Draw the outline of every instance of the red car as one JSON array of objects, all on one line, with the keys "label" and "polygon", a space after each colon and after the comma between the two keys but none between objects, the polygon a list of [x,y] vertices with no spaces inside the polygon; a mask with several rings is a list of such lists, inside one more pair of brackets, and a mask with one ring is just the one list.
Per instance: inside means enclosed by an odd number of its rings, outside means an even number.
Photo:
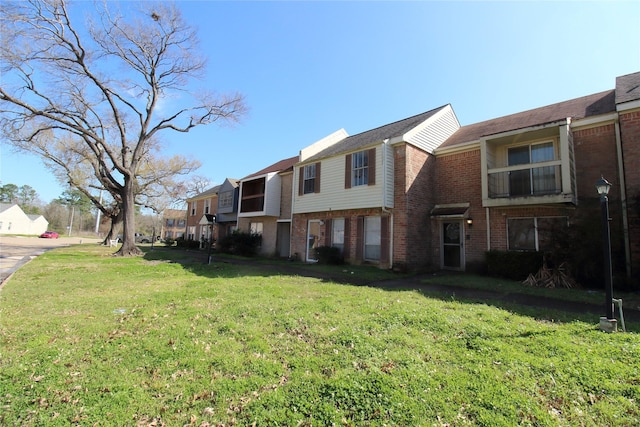
[{"label": "red car", "polygon": [[51,231],[46,231],[40,235],[40,238],[59,238],[59,234],[57,232]]}]

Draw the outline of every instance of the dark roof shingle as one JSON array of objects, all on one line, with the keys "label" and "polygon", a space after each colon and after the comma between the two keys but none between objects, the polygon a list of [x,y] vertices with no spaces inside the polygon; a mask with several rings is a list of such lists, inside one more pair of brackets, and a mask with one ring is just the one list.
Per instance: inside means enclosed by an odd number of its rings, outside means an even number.
[{"label": "dark roof shingle", "polygon": [[289,170],[293,170],[293,166],[299,161],[299,156],[295,156],[293,157],[281,160],[257,172],[251,174],[243,178],[242,180],[245,180],[249,178],[273,172],[283,172]]},{"label": "dark roof shingle", "polygon": [[450,147],[460,144],[476,141],[483,137],[510,131],[553,122],[568,118],[577,119],[614,112],[615,108],[615,91],[611,90],[546,106],[461,127],[438,148]]},{"label": "dark roof shingle", "polygon": [[615,100],[616,104],[638,100],[640,99],[640,72],[621,76],[616,78],[616,98]]},{"label": "dark roof shingle", "polygon": [[431,117],[447,106],[445,105],[417,115],[375,128],[355,135],[349,136],[317,153],[304,161],[313,161],[366,147],[372,144],[378,143],[388,139],[401,136]]}]

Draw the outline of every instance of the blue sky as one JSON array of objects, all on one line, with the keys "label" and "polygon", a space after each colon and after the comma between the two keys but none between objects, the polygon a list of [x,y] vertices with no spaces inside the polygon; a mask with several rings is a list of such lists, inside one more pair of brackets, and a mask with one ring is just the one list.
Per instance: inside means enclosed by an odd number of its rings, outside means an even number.
[{"label": "blue sky", "polygon": [[[295,155],[302,148],[343,127],[351,135],[451,103],[462,126],[614,88],[616,76],[640,71],[640,2],[599,1],[535,2],[441,2],[307,1],[252,2],[184,1],[178,3],[188,21],[198,29],[202,50],[209,60],[207,74],[200,86],[221,92],[238,91],[245,95],[250,110],[240,123],[232,127],[206,126],[184,135],[164,134],[167,153],[180,153],[200,160],[204,166],[196,172],[219,185],[226,177],[241,178],[278,161]],[[65,191],[37,158],[15,153],[3,144],[0,155],[0,182],[32,186],[46,203]]]}]

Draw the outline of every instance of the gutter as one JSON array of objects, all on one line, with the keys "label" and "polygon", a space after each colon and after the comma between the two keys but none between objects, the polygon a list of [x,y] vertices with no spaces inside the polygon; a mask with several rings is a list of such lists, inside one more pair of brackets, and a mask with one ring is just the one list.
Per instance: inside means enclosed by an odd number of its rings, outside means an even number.
[{"label": "gutter", "polygon": [[618,164],[618,171],[620,183],[620,192],[622,212],[623,231],[623,235],[625,251],[625,264],[627,277],[631,277],[631,259],[630,242],[628,218],[626,189],[625,176],[622,147],[621,142],[621,134],[619,122],[617,119],[615,122],[615,128],[616,148]]}]

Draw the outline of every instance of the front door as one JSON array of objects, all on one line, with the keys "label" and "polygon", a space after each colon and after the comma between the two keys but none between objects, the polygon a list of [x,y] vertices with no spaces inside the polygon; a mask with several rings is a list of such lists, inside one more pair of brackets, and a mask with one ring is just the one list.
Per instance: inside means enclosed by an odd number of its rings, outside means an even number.
[{"label": "front door", "polygon": [[315,249],[320,246],[320,220],[308,220],[307,246],[306,261],[309,262],[317,262],[317,257],[315,253]]},{"label": "front door", "polygon": [[450,221],[443,221],[441,229],[441,240],[442,244],[441,249],[441,260],[442,268],[447,269],[462,270],[464,253],[463,248],[463,232],[462,221],[456,220]]}]

